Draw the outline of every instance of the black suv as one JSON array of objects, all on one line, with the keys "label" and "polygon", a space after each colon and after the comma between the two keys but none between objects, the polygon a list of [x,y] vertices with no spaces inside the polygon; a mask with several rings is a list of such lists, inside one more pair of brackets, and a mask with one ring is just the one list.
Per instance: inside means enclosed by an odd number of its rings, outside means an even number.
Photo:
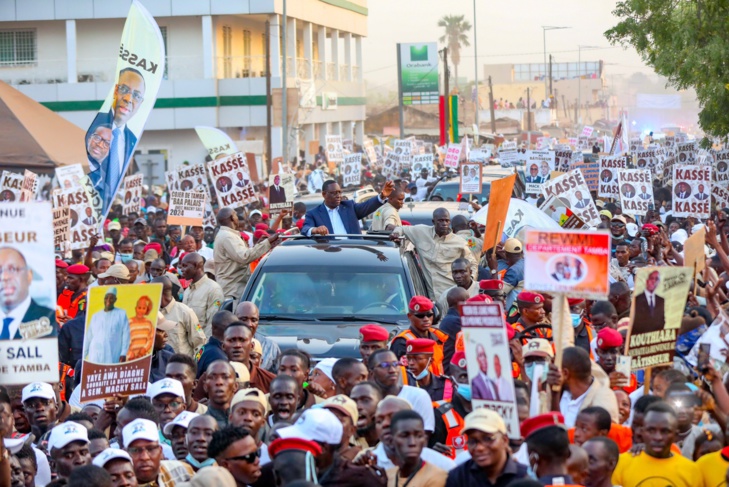
[{"label": "black suv", "polygon": [[413,251],[404,252],[385,235],[352,235],[336,238],[332,236],[312,238],[301,236],[290,238],[274,249],[259,263],[244,292],[242,300],[255,302],[261,312],[258,332],[274,340],[281,349],[296,348],[306,351],[316,358],[335,357],[359,357],[359,327],[369,323],[381,324],[391,332],[391,336],[408,327],[407,306],[413,295],[429,295],[418,255]]}]

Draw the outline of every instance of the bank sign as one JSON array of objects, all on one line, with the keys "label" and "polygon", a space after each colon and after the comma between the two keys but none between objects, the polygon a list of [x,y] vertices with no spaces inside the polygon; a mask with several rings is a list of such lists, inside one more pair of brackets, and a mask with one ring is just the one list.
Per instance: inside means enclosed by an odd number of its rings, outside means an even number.
[{"label": "bank sign", "polygon": [[439,80],[437,43],[416,43],[398,44],[400,65],[400,74],[403,105],[414,105],[437,104],[439,95]]}]

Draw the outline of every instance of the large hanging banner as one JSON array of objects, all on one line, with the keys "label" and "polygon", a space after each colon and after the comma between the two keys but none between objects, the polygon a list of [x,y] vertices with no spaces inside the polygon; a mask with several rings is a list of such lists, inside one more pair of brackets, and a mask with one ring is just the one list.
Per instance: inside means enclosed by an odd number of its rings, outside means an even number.
[{"label": "large hanging banner", "polygon": [[0,233],[0,268],[2,275],[0,310],[5,318],[0,323],[0,385],[23,385],[33,382],[58,382],[58,328],[55,314],[56,292],[56,281],[54,259],[52,209],[49,202],[7,202],[0,211],[0,226],[4,231]]},{"label": "large hanging banner", "polygon": [[118,395],[123,396],[145,393],[149,377],[162,288],[160,283],[112,286],[97,286],[89,289],[82,358],[81,383],[81,402],[93,401]]},{"label": "large hanging banner", "polygon": [[132,213],[139,213],[141,207],[143,174],[136,174],[125,178],[122,192],[123,198],[123,212],[126,216]]},{"label": "large hanging banner", "polygon": [[131,161],[137,142],[141,138],[146,121],[154,106],[159,88],[165,72],[165,48],[160,30],[154,19],[138,0],[133,0],[122,34],[117,63],[115,84],[88,130],[86,136],[86,144],[90,170],[89,176],[96,190],[101,197],[100,222],[104,221]]},{"label": "large hanging banner", "polygon": [[711,213],[710,196],[712,181],[712,167],[707,165],[677,165],[673,165],[673,186],[672,211],[674,216],[681,217],[687,217],[692,216],[701,219],[709,218]]},{"label": "large hanging banner", "polygon": [[622,156],[607,156],[600,159],[600,171],[599,182],[598,197],[619,198],[618,173],[619,169],[627,169],[626,157]]},{"label": "large hanging banner", "polygon": [[247,159],[241,151],[232,155],[206,162],[210,178],[214,185],[216,191],[218,203],[220,208],[227,207],[236,208],[241,207],[256,199],[255,190],[252,183]]},{"label": "large hanging banner", "polygon": [[20,193],[23,181],[23,175],[22,175],[8,171],[3,171],[0,180],[0,202],[20,202]]},{"label": "large hanging banner", "polygon": [[653,191],[651,171],[647,169],[618,170],[618,177],[621,207],[624,211],[634,215],[644,216],[653,204]]},{"label": "large hanging banner", "polygon": [[559,198],[563,198],[570,202],[570,208],[581,220],[591,226],[596,226],[600,224],[600,218],[596,207],[590,195],[590,191],[584,178],[579,169],[575,169],[563,175],[548,181],[542,186],[542,191],[546,198],[553,195]]}]

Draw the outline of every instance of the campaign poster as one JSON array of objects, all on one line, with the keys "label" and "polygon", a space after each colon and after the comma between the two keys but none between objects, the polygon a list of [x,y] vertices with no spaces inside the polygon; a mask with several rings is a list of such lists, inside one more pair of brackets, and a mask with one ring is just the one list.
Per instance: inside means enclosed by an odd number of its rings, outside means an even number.
[{"label": "campaign poster", "polygon": [[86,145],[90,171],[88,175],[101,198],[100,222],[105,220],[115,196],[121,185],[148,117],[154,106],[161,82],[165,75],[165,64],[166,60],[165,45],[159,28],[153,17],[138,0],[133,1],[123,29],[118,55],[114,85],[86,133]]},{"label": "campaign poster", "polygon": [[57,249],[65,255],[70,250],[70,226],[71,220],[69,207],[53,207],[53,227],[54,241],[53,239],[54,249]]},{"label": "campaign poster", "polygon": [[450,143],[448,146],[444,161],[444,167],[456,168],[458,167],[462,149],[461,144],[456,144]]},{"label": "campaign poster", "polygon": [[60,166],[55,169],[55,174],[61,189],[71,189],[77,187],[83,186],[83,180],[85,176],[82,165],[80,164],[74,164],[66,166]]},{"label": "campaign poster", "polygon": [[639,150],[635,152],[633,158],[636,168],[641,169],[653,169],[657,163],[657,159],[656,155],[655,150],[645,149],[643,150]]},{"label": "campaign poster", "polygon": [[295,176],[292,174],[283,174],[269,175],[269,207],[272,212],[276,213],[286,209],[293,210],[293,203],[295,194],[294,189],[294,182]]},{"label": "campaign poster", "polygon": [[207,198],[207,193],[200,191],[185,191],[173,190],[169,192],[169,204],[167,222],[169,224],[188,226],[202,226]]},{"label": "campaign poster", "polygon": [[600,171],[599,180],[598,197],[619,198],[618,174],[618,170],[627,168],[626,156],[605,156],[600,159]]},{"label": "campaign poster", "polygon": [[343,187],[354,186],[359,186],[360,184],[362,161],[362,153],[346,154],[341,165],[342,185]]},{"label": "campaign poster", "polygon": [[589,226],[597,227],[600,223],[600,218],[586,182],[582,174],[579,169],[573,169],[567,173],[554,179],[547,181],[542,187],[543,194],[547,197],[552,195],[567,199],[570,203],[570,207],[574,213]]},{"label": "campaign poster", "polygon": [[715,152],[714,157],[715,157],[714,174],[714,181],[719,185],[726,188],[729,184],[729,149],[723,149]]},{"label": "campaign poster", "polygon": [[630,139],[629,143],[630,149],[630,153],[634,153],[643,148],[643,142],[641,138],[639,137],[634,137]]},{"label": "campaign poster", "polygon": [[37,193],[38,187],[38,175],[26,169],[24,172],[23,179],[21,187],[20,196],[20,202],[27,202],[34,201]]},{"label": "campaign poster", "polygon": [[96,234],[96,230],[99,226],[99,221],[98,216],[91,203],[91,199],[85,188],[81,187],[70,189],[57,189],[51,194],[51,198],[54,208],[61,208],[65,207],[69,208],[70,218],[69,240],[71,250],[86,249],[89,245],[89,240],[91,236]]},{"label": "campaign poster", "polygon": [[503,308],[501,302],[491,303],[465,303],[460,306],[460,310],[468,374],[472,392],[472,401],[474,409],[484,407],[496,412],[503,418],[509,438],[520,438],[519,425],[511,366],[510,350],[503,317]]},{"label": "campaign poster", "polygon": [[491,155],[490,151],[483,149],[471,149],[468,154],[468,162],[474,163],[487,164],[489,159]]},{"label": "campaign poster", "polygon": [[571,169],[572,165],[572,150],[562,149],[560,150],[555,150],[555,170],[563,172],[566,172]]},{"label": "campaign poster", "polygon": [[206,163],[210,179],[213,183],[216,192],[218,203],[220,208],[227,207],[236,208],[241,207],[255,200],[256,196],[254,187],[251,180],[247,159],[242,152],[238,152],[232,155],[213,160]]},{"label": "campaign poster", "polygon": [[216,159],[234,154],[239,151],[234,141],[224,132],[218,128],[206,126],[195,126],[195,130],[203,145],[206,149],[211,159]]},{"label": "campaign poster", "polygon": [[551,137],[546,137],[542,136],[537,138],[536,147],[537,150],[548,150],[550,149],[550,145],[552,140]]},{"label": "campaign poster", "polygon": [[385,154],[384,161],[384,165],[382,169],[383,175],[387,178],[389,178],[398,174],[399,174],[399,156],[396,155],[394,150],[391,150]]},{"label": "campaign poster", "polygon": [[542,204],[539,208],[553,220],[559,224],[561,228],[570,229],[577,229],[585,227],[586,225],[569,207],[569,201],[563,198],[558,198],[554,196],[549,196]]},{"label": "campaign poster", "polygon": [[176,179],[179,183],[179,189],[183,191],[189,191],[191,190],[208,192],[208,185],[204,164],[200,163],[201,164],[182,165],[177,170],[177,175]]},{"label": "campaign poster", "polygon": [[147,283],[147,284],[99,286],[89,288],[82,355],[82,365],[80,385],[82,403],[111,397],[116,395],[125,396],[145,393],[149,378],[155,334],[162,290],[162,283]]},{"label": "campaign poster", "polygon": [[499,163],[501,167],[510,168],[520,165],[520,158],[519,154],[517,150],[507,150],[501,151],[498,154]]},{"label": "campaign poster", "polygon": [[650,169],[622,169],[618,171],[618,181],[620,196],[621,208],[626,212],[635,215],[644,216],[654,203],[653,194],[652,177]]},{"label": "campaign poster", "polygon": [[411,166],[412,142],[406,139],[407,140],[396,140],[394,144],[394,149],[395,153],[398,157],[399,165],[401,171],[405,169],[409,169]]},{"label": "campaign poster", "polygon": [[217,225],[217,218],[215,213],[213,210],[209,199],[207,199],[206,202],[204,215],[203,220],[203,228],[212,228],[214,229]]},{"label": "campaign poster", "polygon": [[143,187],[142,188],[143,178],[143,174],[138,174],[140,173],[124,178],[123,188],[121,192],[123,196],[123,213],[127,215],[140,212]]},{"label": "campaign poster", "polygon": [[594,131],[594,128],[591,126],[584,126],[581,135],[582,137],[586,137],[588,138],[592,136]]},{"label": "campaign poster", "polygon": [[664,140],[663,146],[667,148],[674,149],[676,148],[676,137],[674,136],[666,136]]},{"label": "campaign poster", "polygon": [[709,218],[711,211],[710,198],[712,175],[712,170],[711,166],[705,165],[677,165],[673,165],[673,189],[672,208],[673,216],[682,217],[692,216],[701,219]]},{"label": "campaign poster", "polygon": [[53,214],[50,202],[6,202],[0,212],[0,228],[5,229],[0,234],[0,270],[3,279],[0,287],[3,297],[0,307],[5,318],[0,323],[0,385],[23,385],[33,382],[57,383],[59,379],[58,366],[58,327],[55,313],[56,297],[56,282],[53,240]]},{"label": "campaign poster", "polygon": [[590,191],[597,191],[599,187],[600,163],[598,162],[589,163],[581,162],[577,162],[572,165],[571,169],[578,169],[581,173]]},{"label": "campaign poster", "polygon": [[695,141],[689,141],[685,142],[677,143],[676,147],[677,151],[677,164],[695,164],[697,161],[697,145]]},{"label": "campaign poster", "polygon": [[712,195],[714,203],[714,206],[720,205],[723,208],[729,207],[729,191],[726,187],[722,187],[715,184],[712,187]]},{"label": "campaign poster", "polygon": [[426,169],[429,175],[433,174],[432,173],[433,167],[433,154],[427,153],[413,156],[413,174],[419,176],[422,169]]},{"label": "campaign poster", "polygon": [[562,293],[574,297],[597,300],[606,300],[609,292],[609,270],[611,254],[611,235],[606,232],[574,231],[555,231],[531,230],[526,233],[525,250],[525,289],[549,293]]},{"label": "campaign poster", "polygon": [[517,150],[517,145],[516,141],[503,141],[499,146],[499,151]]},{"label": "campaign poster", "polygon": [[326,135],[326,152],[329,163],[334,163],[335,166],[339,164],[343,159],[344,155],[344,151],[342,143],[342,139],[341,135]]},{"label": "campaign poster", "polygon": [[460,186],[459,192],[462,194],[480,194],[482,191],[482,170],[483,166],[479,163],[472,164],[470,163],[462,163],[461,165],[460,182],[459,180]]},{"label": "campaign poster", "polygon": [[632,359],[631,369],[636,370],[657,366],[672,364],[678,335],[693,274],[693,268],[685,267],[666,266],[662,267],[648,267],[637,269],[634,280],[635,284],[630,315],[631,323],[626,342],[626,352]]},{"label": "campaign poster", "polygon": [[367,156],[370,165],[374,167],[381,167],[382,163],[381,158],[375,149],[374,145],[372,141],[368,139],[364,141],[363,146],[365,153]]},{"label": "campaign poster", "polygon": [[22,175],[8,171],[3,171],[0,182],[0,202],[20,202],[20,194],[24,177]]}]

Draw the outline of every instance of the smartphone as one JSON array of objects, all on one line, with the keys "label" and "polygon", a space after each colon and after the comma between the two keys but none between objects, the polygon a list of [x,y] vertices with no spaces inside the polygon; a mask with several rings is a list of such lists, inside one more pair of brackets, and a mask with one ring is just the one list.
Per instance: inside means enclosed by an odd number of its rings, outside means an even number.
[{"label": "smartphone", "polygon": [[710,353],[711,343],[702,343],[699,347],[698,354],[698,358],[697,363],[698,369],[703,375],[708,371],[708,367],[710,359]]},{"label": "smartphone", "polygon": [[617,357],[615,370],[623,375],[626,379],[622,380],[618,385],[621,387],[630,386],[631,366],[631,357],[627,355],[619,355]]}]

